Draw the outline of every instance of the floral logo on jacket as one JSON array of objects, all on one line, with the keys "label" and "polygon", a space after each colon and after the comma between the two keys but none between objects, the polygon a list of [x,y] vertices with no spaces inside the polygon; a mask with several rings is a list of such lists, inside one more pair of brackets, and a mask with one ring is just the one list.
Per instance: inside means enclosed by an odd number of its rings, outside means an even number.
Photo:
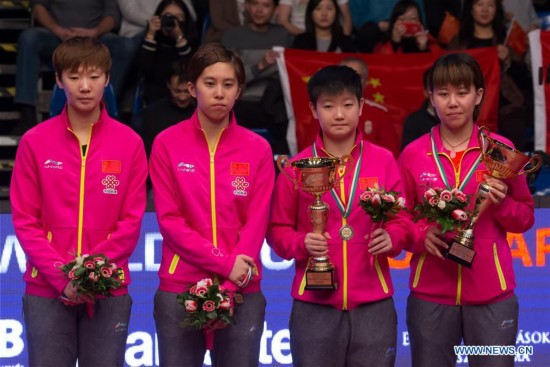
[{"label": "floral logo on jacket", "polygon": [[119,192],[115,189],[120,183],[120,181],[113,175],[107,175],[103,180],[102,178],[101,184],[105,186],[104,190],[103,188],[103,193],[116,195]]},{"label": "floral logo on jacket", "polygon": [[247,191],[246,191],[249,186],[249,184],[245,179],[244,177],[236,177],[232,182],[232,186],[236,189],[233,191],[234,195],[241,196],[247,196]]}]

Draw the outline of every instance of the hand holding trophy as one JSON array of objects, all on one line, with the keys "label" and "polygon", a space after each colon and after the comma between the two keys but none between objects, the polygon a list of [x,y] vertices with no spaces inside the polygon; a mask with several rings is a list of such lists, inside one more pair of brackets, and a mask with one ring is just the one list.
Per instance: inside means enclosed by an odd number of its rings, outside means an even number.
[{"label": "hand holding trophy", "polygon": [[[286,155],[281,155],[277,160],[277,165],[280,171],[288,177],[294,182],[296,188],[313,195],[315,200],[308,208],[309,217],[313,226],[313,233],[324,234],[327,221],[329,208],[328,204],[322,201],[321,197],[324,193],[329,191],[350,171],[346,169],[343,174],[336,178],[336,173],[342,165],[352,164],[353,158],[349,155],[345,155],[341,158],[313,157],[301,159],[291,163]],[[314,257],[310,259],[308,268],[306,271],[306,290],[335,290],[337,286],[334,274],[334,266],[330,261],[329,256],[323,257]],[[283,169],[287,167],[293,167],[294,178]]]},{"label": "hand holding trophy", "polygon": [[[482,161],[488,170],[488,174],[494,178],[502,180],[511,179],[523,174],[531,173],[539,169],[542,163],[542,158],[537,154],[530,157],[504,143],[489,136],[490,132],[488,128],[481,126],[478,132],[479,145],[481,149]],[[475,205],[467,227],[459,232],[454,238],[446,254],[446,257],[470,268],[474,259],[475,253],[473,244],[474,240],[473,229],[479,218],[491,203],[486,196],[491,192],[492,187],[486,182],[482,182],[478,187],[475,197]],[[531,168],[524,169],[529,163]]]}]

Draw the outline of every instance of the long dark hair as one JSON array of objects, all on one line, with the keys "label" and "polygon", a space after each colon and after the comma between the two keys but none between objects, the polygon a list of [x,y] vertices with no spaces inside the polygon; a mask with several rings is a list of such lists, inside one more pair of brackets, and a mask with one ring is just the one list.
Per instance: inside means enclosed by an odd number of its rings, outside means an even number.
[{"label": "long dark hair", "polygon": [[[189,44],[192,49],[196,49],[199,44],[199,39],[196,24],[192,17],[190,12],[188,8],[185,3],[181,0],[162,0],[157,7],[153,15],[161,16],[162,12],[170,5],[173,4],[180,8],[185,15],[185,26],[182,30]],[[165,42],[166,38],[160,30],[155,37],[158,41]]]},{"label": "long dark hair", "polygon": [[[310,34],[315,35],[315,24],[313,20],[313,12],[317,6],[321,3],[322,0],[309,0],[306,10],[305,19],[306,33]],[[334,21],[331,27],[331,34],[333,39],[338,38],[343,32],[342,28],[340,24],[340,10],[336,0],[331,0],[335,8],[336,12]]]},{"label": "long dark hair", "polygon": [[[460,45],[463,48],[471,48],[471,42],[473,41],[474,37],[475,22],[472,13],[473,6],[480,0],[467,0],[464,7],[459,35]],[[502,0],[495,0],[496,10],[495,17],[492,23],[492,27],[494,32],[493,45],[503,44],[505,40],[507,31],[504,11],[502,3]]]}]

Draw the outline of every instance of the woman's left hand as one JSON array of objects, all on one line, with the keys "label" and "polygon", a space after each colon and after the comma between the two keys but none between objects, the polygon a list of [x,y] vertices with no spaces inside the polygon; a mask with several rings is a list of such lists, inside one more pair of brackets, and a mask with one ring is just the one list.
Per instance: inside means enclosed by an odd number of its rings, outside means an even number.
[{"label": "woman's left hand", "polygon": [[[372,237],[368,245],[369,247],[369,252],[373,255],[378,255],[384,253],[390,252],[393,248],[391,238],[387,231],[382,228],[378,228],[372,232]],[[369,241],[369,235],[365,235],[365,240]]]},{"label": "woman's left hand", "polygon": [[493,204],[499,205],[503,202],[507,195],[508,187],[506,183],[500,180],[488,175],[484,175],[485,182],[491,186],[490,192],[487,196]]}]

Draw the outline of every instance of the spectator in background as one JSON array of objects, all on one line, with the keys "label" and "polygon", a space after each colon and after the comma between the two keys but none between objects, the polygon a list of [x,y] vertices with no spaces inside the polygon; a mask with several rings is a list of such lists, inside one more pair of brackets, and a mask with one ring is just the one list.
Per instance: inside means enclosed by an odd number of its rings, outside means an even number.
[{"label": "spectator in background", "polygon": [[209,0],[210,25],[205,36],[205,43],[221,42],[224,32],[230,29],[240,26],[244,24],[244,0]]},{"label": "spectator in background", "polygon": [[359,74],[361,82],[364,102],[361,114],[359,119],[358,128],[361,132],[364,139],[392,151],[396,159],[399,153],[399,145],[398,134],[396,127],[401,126],[401,122],[396,117],[387,107],[368,99],[366,95],[368,82],[368,68],[366,63],[363,59],[356,57],[350,57],[341,61],[339,65],[347,66],[353,69]]},{"label": "spectator in background", "polygon": [[[446,47],[450,41],[458,32],[465,0],[424,0],[425,10],[426,15],[425,22],[427,28],[432,36],[439,41],[442,46]],[[454,20],[457,23],[449,27]],[[448,34],[442,34],[439,32],[444,32]]]},{"label": "spectator in background", "polygon": [[404,121],[403,128],[401,150],[403,150],[407,145],[421,136],[430,132],[431,128],[440,122],[438,117],[436,114],[430,99],[430,94],[429,83],[431,79],[431,66],[423,74],[423,90],[425,98],[426,98],[420,109],[408,115]]},{"label": "spectator in background", "polygon": [[177,61],[187,61],[196,49],[199,42],[194,21],[189,10],[182,0],[163,0],[158,6],[154,15],[149,22],[142,46],[139,50],[136,62],[137,71],[143,78],[143,103],[146,105],[170,95],[164,83],[170,73],[170,65]]},{"label": "spectator in background", "polygon": [[343,33],[342,28],[338,20],[340,15],[340,8],[335,0],[309,0],[307,5],[305,19],[306,31],[296,36],[293,44],[293,48],[307,50],[314,50],[322,52],[356,52],[356,48],[351,38]]},{"label": "spectator in background", "polygon": [[[356,31],[356,41],[359,52],[368,53],[372,52],[376,44],[381,40],[383,35],[389,29],[389,20],[393,9],[395,5],[399,0],[387,0],[383,1],[377,0],[350,0],[349,3],[350,12],[352,17],[353,25]],[[421,17],[423,16],[424,6],[425,0],[418,0],[417,2],[421,11]]]},{"label": "spectator in background", "polygon": [[473,0],[464,11],[459,35],[449,44],[449,49],[467,49],[496,46],[501,66],[501,77],[500,96],[498,116],[498,125],[499,133],[512,141],[517,149],[521,150],[525,149],[526,131],[525,133],[526,123],[532,124],[533,99],[532,94],[532,81],[530,73],[522,57],[505,44],[507,31],[504,11],[501,0]]},{"label": "spectator in background", "polygon": [[526,33],[532,30],[540,28],[540,19],[537,14],[534,7],[532,0],[503,0],[502,3],[505,12],[505,16],[508,21],[515,19]]},{"label": "spectator in background", "polygon": [[118,96],[123,88],[124,81],[127,70],[132,61],[126,57],[128,45],[126,39],[110,32],[118,27],[120,15],[115,1],[105,0],[31,0],[30,4],[35,25],[21,33],[18,41],[16,67],[16,90],[15,101],[19,106],[21,113],[20,122],[14,127],[13,134],[21,134],[37,123],[36,106],[38,98],[37,87],[41,64],[50,64],[54,49],[63,41],[75,36],[86,36],[99,39],[108,47],[113,61],[111,82]]},{"label": "spectator in background", "polygon": [[[307,8],[310,0],[280,0],[280,2],[277,13],[277,20],[279,24],[285,27],[290,34],[295,36],[307,31]],[[339,9],[339,14],[337,18],[339,24],[341,19],[342,30],[344,34],[350,36],[353,30],[351,15],[348,4],[348,0],[337,0],[337,6]]]},{"label": "spectator in background", "polygon": [[389,54],[400,53],[409,53],[434,51],[439,48],[436,42],[424,28],[421,17],[419,5],[414,0],[401,0],[395,5],[391,15],[388,29],[383,36],[381,40],[374,48],[375,53]]},{"label": "spectator in background", "polygon": [[272,137],[272,148],[277,153],[287,153],[286,134],[288,123],[282,90],[275,61],[279,55],[272,47],[289,47],[291,43],[290,35],[283,26],[271,23],[276,5],[274,0],[246,0],[245,4],[249,19],[247,24],[239,27],[227,30],[223,37],[222,44],[229,49],[234,51],[240,56],[245,68],[246,76],[246,88],[235,105],[235,113],[242,126],[250,128],[262,128],[267,129]]},{"label": "spectator in background", "polygon": [[173,125],[181,121],[188,119],[193,113],[195,108],[195,104],[193,99],[189,93],[187,84],[188,80],[184,62],[177,61],[172,65],[170,74],[166,81],[166,86],[171,96],[161,99],[147,106],[136,115],[133,118],[132,126],[139,132],[144,142],[146,153],[149,158],[154,139],[160,132]]}]

